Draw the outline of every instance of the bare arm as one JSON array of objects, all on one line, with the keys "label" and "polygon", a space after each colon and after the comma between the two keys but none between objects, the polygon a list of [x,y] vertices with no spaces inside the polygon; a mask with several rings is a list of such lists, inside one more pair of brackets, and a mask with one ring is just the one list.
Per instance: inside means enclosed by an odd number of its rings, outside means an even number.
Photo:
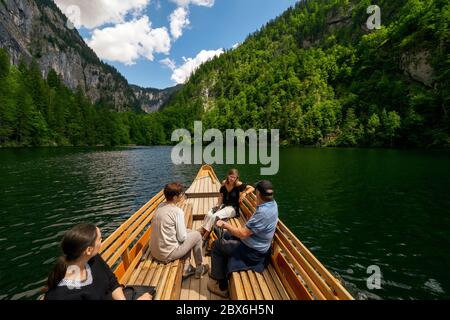
[{"label": "bare arm", "polygon": [[[118,287],[118,288],[114,290],[112,294],[113,300],[126,300],[126,298],[123,292],[123,291],[122,287]],[[139,300],[152,300],[152,296],[148,293],[146,293],[144,294],[138,298],[136,299]]]},{"label": "bare arm", "polygon": [[248,194],[253,192],[255,191],[254,187],[253,187],[249,185],[248,185],[244,191],[244,192],[241,193],[240,198],[240,202],[242,202]]},{"label": "bare arm", "polygon": [[179,209],[176,215],[176,232],[177,240],[181,243],[182,243],[186,240],[187,236],[187,232],[185,224],[184,216],[184,212],[180,209]]},{"label": "bare arm", "polygon": [[216,224],[219,228],[221,227],[227,230],[234,236],[240,239],[245,239],[251,236],[253,233],[251,230],[244,226],[245,227],[238,227],[240,228],[235,227],[228,223],[223,221],[224,220],[218,220]]},{"label": "bare arm", "polygon": [[255,189],[253,186],[249,185],[248,184],[245,191],[247,194],[252,193],[256,190]]},{"label": "bare arm", "polygon": [[116,288],[112,293],[112,296],[113,300],[126,300],[125,295],[124,295],[122,287],[120,287]]}]

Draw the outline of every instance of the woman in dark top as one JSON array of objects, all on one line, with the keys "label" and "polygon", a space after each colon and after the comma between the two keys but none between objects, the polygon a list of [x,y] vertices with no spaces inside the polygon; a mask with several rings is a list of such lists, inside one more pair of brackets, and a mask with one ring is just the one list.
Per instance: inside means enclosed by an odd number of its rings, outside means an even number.
[{"label": "woman in dark top", "polygon": [[247,194],[254,191],[253,187],[244,183],[239,180],[239,172],[235,169],[231,169],[228,171],[227,178],[222,183],[220,190],[220,194],[217,205],[210,210],[206,215],[203,221],[202,227],[200,231],[203,236],[203,240],[208,240],[211,231],[217,219],[227,219],[239,216],[239,206],[241,201],[245,198]]},{"label": "woman in dark top", "polygon": [[[66,232],[61,243],[62,250],[64,255],[59,257],[53,269],[48,278],[47,283],[48,290],[45,294],[44,300],[126,300],[123,290],[116,277],[109,267],[99,254],[102,239],[100,230],[95,225],[89,224],[77,225],[67,232]],[[150,300],[151,296],[148,294],[144,294],[138,300]]]}]

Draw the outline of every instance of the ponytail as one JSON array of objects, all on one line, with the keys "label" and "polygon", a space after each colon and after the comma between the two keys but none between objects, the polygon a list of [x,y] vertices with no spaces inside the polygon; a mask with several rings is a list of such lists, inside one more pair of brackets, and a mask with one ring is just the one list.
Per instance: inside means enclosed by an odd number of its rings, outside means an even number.
[{"label": "ponytail", "polygon": [[58,286],[59,283],[64,279],[67,269],[68,265],[65,256],[60,256],[57,260],[53,268],[48,277],[47,284],[47,289],[49,290],[53,289]]},{"label": "ponytail", "polygon": [[94,246],[97,236],[97,227],[92,224],[80,224],[65,233],[61,243],[61,248],[64,254],[58,258],[51,272],[48,277],[47,282],[48,290],[55,289],[64,278],[66,274],[69,262],[73,262],[80,258],[85,250],[90,246]]}]

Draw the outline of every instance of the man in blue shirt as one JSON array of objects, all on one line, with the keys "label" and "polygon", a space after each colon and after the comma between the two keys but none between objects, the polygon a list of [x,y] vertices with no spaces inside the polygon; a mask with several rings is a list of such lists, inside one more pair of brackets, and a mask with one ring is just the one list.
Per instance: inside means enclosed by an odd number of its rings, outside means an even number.
[{"label": "man in blue shirt", "polygon": [[237,228],[226,222],[220,220],[216,223],[217,227],[227,230],[222,239],[217,240],[213,243],[211,256],[212,268],[209,282],[207,286],[209,291],[226,298],[229,296],[228,287],[228,276],[233,272],[247,270],[253,270],[257,272],[263,272],[269,261],[271,253],[271,246],[278,221],[278,208],[273,196],[273,187],[271,181],[263,180],[256,184],[257,207],[255,212],[244,227]]}]

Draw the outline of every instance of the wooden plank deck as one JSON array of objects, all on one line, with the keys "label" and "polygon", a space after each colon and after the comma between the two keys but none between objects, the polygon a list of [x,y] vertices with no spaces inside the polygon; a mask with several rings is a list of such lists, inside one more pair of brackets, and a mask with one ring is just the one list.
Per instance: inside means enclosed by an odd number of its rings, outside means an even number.
[{"label": "wooden plank deck", "polygon": [[[233,300],[250,300],[323,299],[334,300],[339,299],[352,300],[353,298],[342,285],[312,254],[281,221],[279,221],[273,244],[274,253],[271,258],[271,264],[260,274],[251,271],[237,272],[233,273],[230,280],[230,293]],[[209,278],[207,274],[200,279],[192,277],[182,282],[183,260],[163,264],[153,260],[148,249],[148,244],[152,230],[151,221],[158,205],[165,201],[161,190],[157,195],[150,200],[102,243],[102,256],[110,266],[116,265],[114,272],[122,284],[149,285],[158,287],[155,299],[168,300],[223,300],[218,296],[210,293],[207,289]],[[186,226],[193,230],[199,229],[206,213],[216,204],[220,183],[213,169],[208,166],[203,166],[192,184],[186,191],[186,195],[178,205],[184,210]],[[241,205],[241,217],[229,220],[231,224],[237,227],[244,225],[256,209],[256,196],[250,193]],[[211,264],[210,257],[204,257],[203,263]],[[192,256],[191,263],[195,264]]]},{"label": "wooden plank deck", "polygon": [[[207,284],[209,280],[208,273],[200,279],[195,279],[195,277],[191,277],[183,281],[182,285],[181,296],[180,300],[224,300],[223,298],[211,293],[207,289]],[[201,226],[201,220],[195,220],[193,228],[195,230]],[[209,256],[205,256],[204,259],[204,263],[208,263],[211,268],[211,260]],[[194,261],[192,256],[191,261]]]},{"label": "wooden plank deck", "polygon": [[[174,270],[174,266],[170,265],[162,265],[152,261],[148,248],[145,254],[133,272],[127,284],[152,285],[157,286],[171,277],[175,277]],[[208,273],[200,279],[196,279],[193,276],[183,281],[182,280],[180,300],[223,300],[223,298],[211,293],[207,289],[207,285],[209,278]],[[217,202],[217,198],[208,196],[204,197],[187,198],[185,205],[192,205],[193,224],[191,230],[200,229],[203,218],[206,214]],[[193,183],[185,193],[202,194],[218,192],[221,184],[213,182],[209,175],[200,178]],[[157,298],[162,298],[167,295],[167,289],[160,288]],[[204,258],[204,263],[211,265],[211,258],[208,256]],[[191,262],[194,266],[194,260],[191,256]],[[188,223],[188,218],[185,222]]]},{"label": "wooden plank deck", "polygon": [[193,214],[194,220],[199,220],[203,219],[204,215],[215,205],[217,201],[217,197],[213,196],[207,196],[207,194],[211,194],[218,193],[220,188],[220,183],[217,181],[213,181],[209,174],[194,181],[192,185],[186,190],[186,195],[195,194],[203,194],[206,196],[202,197],[189,198],[185,201],[189,204],[192,204],[193,208]]}]

